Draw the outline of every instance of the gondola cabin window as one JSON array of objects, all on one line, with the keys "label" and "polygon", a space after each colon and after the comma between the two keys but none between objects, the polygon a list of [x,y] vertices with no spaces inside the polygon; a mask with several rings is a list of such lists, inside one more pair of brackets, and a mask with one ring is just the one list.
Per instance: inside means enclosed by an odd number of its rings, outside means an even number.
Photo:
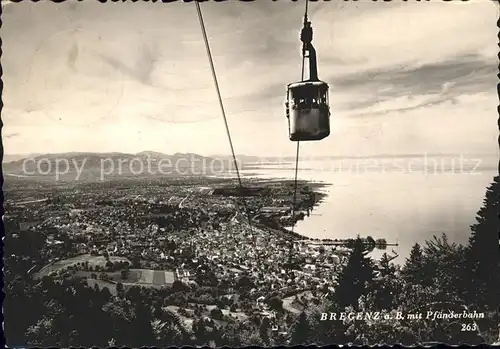
[{"label": "gondola cabin window", "polygon": [[290,85],[289,94],[289,99],[291,103],[292,109],[306,109],[317,108],[321,105],[328,105],[328,88],[325,83],[325,86],[318,86],[313,84],[296,87]]}]

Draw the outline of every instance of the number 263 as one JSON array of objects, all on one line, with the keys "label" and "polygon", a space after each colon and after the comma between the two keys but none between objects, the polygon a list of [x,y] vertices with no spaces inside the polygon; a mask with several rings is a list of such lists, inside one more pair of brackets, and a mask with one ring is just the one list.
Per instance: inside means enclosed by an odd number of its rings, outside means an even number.
[{"label": "number 263", "polygon": [[473,331],[477,330],[477,325],[474,323],[470,323],[472,324],[462,324],[461,327],[461,331]]}]

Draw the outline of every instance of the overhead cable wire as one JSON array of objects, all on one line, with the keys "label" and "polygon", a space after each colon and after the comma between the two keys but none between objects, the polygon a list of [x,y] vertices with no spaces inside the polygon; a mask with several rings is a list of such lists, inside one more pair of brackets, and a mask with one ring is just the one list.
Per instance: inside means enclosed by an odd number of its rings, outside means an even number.
[{"label": "overhead cable wire", "polygon": [[[293,197],[292,210],[292,223],[291,232],[294,233],[296,214],[295,216],[296,208],[297,193],[298,179],[299,157],[300,151],[300,141],[297,141],[296,148],[295,164],[294,185]],[[305,54],[305,50],[303,50],[302,58],[301,77],[301,81],[304,81],[305,59],[306,58]],[[308,5],[308,0],[306,0],[305,8],[304,21],[304,25],[307,21]],[[292,244],[290,244],[289,258],[291,259]]]},{"label": "overhead cable wire", "polygon": [[[243,194],[243,187],[241,178],[232,140],[224,106],[219,86],[211,51],[207,34],[199,2],[195,1],[198,16],[207,54],[209,61],[213,79],[218,98],[219,104],[224,122],[227,135],[229,142],[234,164],[240,190],[241,194]],[[251,234],[253,235],[252,230],[252,225],[251,220],[247,206],[245,200],[243,199],[244,204],[246,213]]]}]

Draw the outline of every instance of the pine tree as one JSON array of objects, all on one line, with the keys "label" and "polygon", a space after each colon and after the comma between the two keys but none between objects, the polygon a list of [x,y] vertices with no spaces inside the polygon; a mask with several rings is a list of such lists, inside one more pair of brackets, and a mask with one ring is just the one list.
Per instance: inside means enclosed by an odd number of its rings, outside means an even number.
[{"label": "pine tree", "polygon": [[152,317],[151,310],[149,306],[143,303],[139,302],[134,305],[134,316],[131,323],[131,331],[136,335],[131,337],[133,342],[129,344],[133,347],[148,346],[154,345],[154,335],[153,328],[151,322]]},{"label": "pine tree", "polygon": [[467,281],[468,280],[466,297],[468,302],[478,307],[478,311],[498,311],[500,297],[499,290],[499,245],[500,217],[499,219],[500,207],[499,203],[500,195],[500,177],[495,177],[493,182],[487,189],[484,205],[478,212],[476,217],[477,223],[471,226],[472,231],[466,251],[466,265],[468,270]]},{"label": "pine tree", "polygon": [[195,335],[197,345],[204,345],[206,342],[206,337],[207,333],[205,325],[205,324],[202,318],[198,320],[193,322],[193,326],[192,326],[194,337]]},{"label": "pine tree", "polygon": [[424,257],[423,252],[421,247],[417,242],[412,248],[410,254],[405,263],[401,271],[402,276],[408,283],[415,284],[421,284],[428,283],[429,280],[426,280],[424,269],[425,265]]},{"label": "pine tree", "polygon": [[303,311],[299,316],[296,322],[293,327],[291,335],[291,345],[306,345],[310,344],[312,333],[312,328],[306,315]]},{"label": "pine tree", "polygon": [[440,302],[462,302],[463,297],[465,268],[465,247],[455,243],[450,243],[445,232],[440,237],[434,236],[431,240],[427,240],[423,249],[424,262],[424,266],[421,270],[424,283],[417,283],[425,287],[429,286],[435,289],[434,294],[434,300]]},{"label": "pine tree", "polygon": [[363,242],[359,237],[353,241],[353,249],[348,262],[344,269],[343,269],[339,278],[339,284],[335,293],[336,302],[339,306],[344,307],[351,305],[357,307],[359,297],[367,292],[367,283],[371,283],[374,277],[372,261],[367,255]]},{"label": "pine tree", "polygon": [[384,253],[380,259],[380,261],[378,269],[382,277],[389,276],[393,275],[395,271],[396,270],[394,266],[391,262],[391,260],[387,253]]},{"label": "pine tree", "polygon": [[264,344],[269,344],[269,340],[270,340],[269,336],[269,332],[270,326],[271,328],[270,322],[268,317],[264,317],[260,325],[259,329],[259,333],[260,337]]},{"label": "pine tree", "polygon": [[469,304],[469,308],[491,315],[486,319],[476,321],[481,329],[483,338],[488,342],[494,341],[498,335],[500,326],[500,316],[499,312],[500,300],[500,281],[499,274],[500,260],[499,255],[500,207],[500,177],[496,176],[487,189],[483,205],[477,213],[476,219],[477,223],[471,226],[471,235],[465,253],[464,297],[465,302]]},{"label": "pine tree", "polygon": [[384,253],[381,258],[376,268],[378,272],[377,278],[374,278],[372,286],[369,293],[365,298],[373,311],[390,310],[394,308],[394,302],[397,295],[399,294],[401,286],[401,280],[398,280],[396,274],[396,268],[387,254],[388,253]]}]

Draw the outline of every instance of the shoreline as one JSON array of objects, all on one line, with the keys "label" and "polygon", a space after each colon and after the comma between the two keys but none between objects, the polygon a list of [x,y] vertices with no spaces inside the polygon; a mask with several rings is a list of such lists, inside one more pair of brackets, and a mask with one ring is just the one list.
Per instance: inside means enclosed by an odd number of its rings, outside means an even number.
[{"label": "shoreline", "polygon": [[[294,222],[288,222],[296,225],[298,221],[305,220],[308,216],[304,212],[304,211],[312,210],[323,202],[329,194],[324,191],[323,189],[332,185],[333,184],[322,181],[297,180],[297,192],[299,192],[301,188],[309,187],[314,197],[312,202],[302,201],[297,197],[296,204],[297,208],[295,212],[295,217]],[[282,224],[275,221],[262,221],[254,223],[258,227],[264,228],[275,234],[278,234],[284,236],[289,237],[293,240],[313,240],[311,238],[296,232],[293,232]],[[264,185],[274,183],[279,183],[284,186],[289,185],[294,185],[294,179],[272,178],[252,178],[255,182],[259,182]]]},{"label": "shoreline", "polygon": [[[294,242],[310,243],[316,245],[321,245],[342,246],[347,248],[351,248],[357,238],[361,238],[365,244],[370,253],[376,250],[386,250],[388,246],[397,246],[398,244],[390,243],[384,238],[379,238],[375,239],[370,236],[363,237],[359,235],[346,238],[315,238],[304,235],[296,231],[292,231],[283,225],[274,221],[253,223],[258,227],[266,230],[276,235],[287,238]],[[323,181],[319,181],[297,180],[297,191],[301,185],[310,187],[314,196],[314,200],[311,205],[304,207],[302,202],[298,202],[297,214],[295,217],[294,227],[300,221],[309,218],[302,210],[307,209],[311,210],[320,205],[328,197],[329,193],[324,189],[334,184]],[[295,180],[278,178],[276,179],[264,179],[263,183],[278,182],[284,185],[293,184]]]}]

